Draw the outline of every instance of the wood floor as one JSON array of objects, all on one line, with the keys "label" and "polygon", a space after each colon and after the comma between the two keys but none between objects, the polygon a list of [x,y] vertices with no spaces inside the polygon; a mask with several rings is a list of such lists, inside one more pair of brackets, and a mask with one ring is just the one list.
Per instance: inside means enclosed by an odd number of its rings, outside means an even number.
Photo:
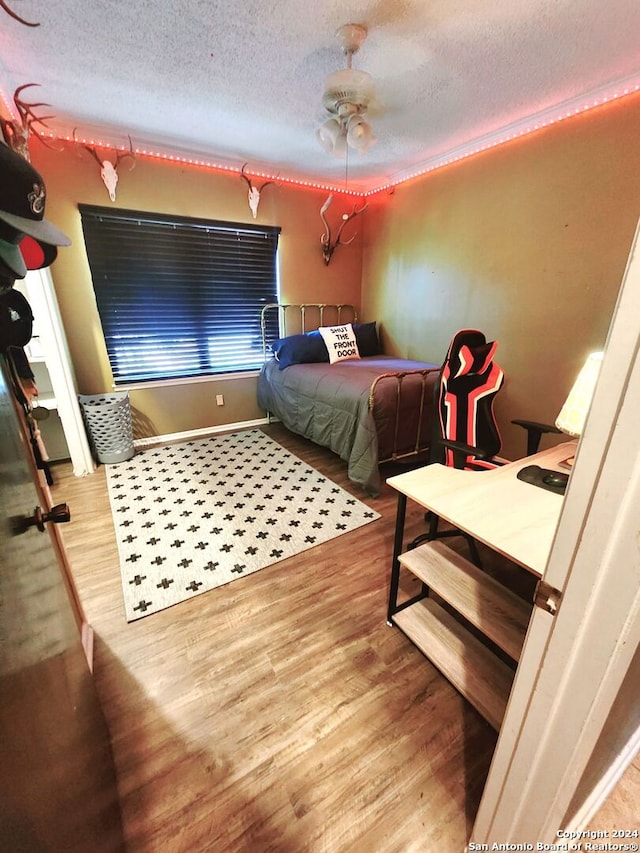
[{"label": "wood floor", "polygon": [[[280,853],[359,851],[460,853],[468,839],[496,741],[495,733],[397,629],[386,626],[386,602],[396,500],[395,492],[385,486],[379,499],[368,499],[346,480],[346,465],[332,454],[272,424],[265,432],[381,513],[382,519],[319,547],[129,625],[124,621],[117,554],[103,466],[91,477],[75,478],[69,465],[56,466],[53,499],[71,505],[72,522],[61,527],[86,617],[95,631],[95,676],[111,735],[118,778],[125,834],[130,852],[273,851]],[[409,506],[408,534],[425,530],[421,512]],[[513,579],[529,594],[527,577]]]}]

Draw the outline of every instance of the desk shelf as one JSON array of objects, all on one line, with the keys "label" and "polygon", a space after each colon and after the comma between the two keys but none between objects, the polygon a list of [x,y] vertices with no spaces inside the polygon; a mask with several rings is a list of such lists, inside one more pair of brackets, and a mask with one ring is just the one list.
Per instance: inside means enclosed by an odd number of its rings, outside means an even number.
[{"label": "desk shelf", "polygon": [[[531,464],[560,471],[562,461],[575,452],[575,443],[566,443],[481,473],[432,464],[390,477],[386,483],[398,492],[398,498],[389,591],[387,622],[398,626],[485,717],[495,729],[499,729],[513,679],[513,668],[507,657],[518,662],[533,607],[436,539],[404,553],[406,507],[408,499],[537,577],[543,577],[564,497],[520,481],[517,472]],[[424,589],[411,599],[399,602],[400,572],[409,570],[421,583]],[[433,598],[427,598],[427,589],[433,590]]]},{"label": "desk shelf", "polygon": [[[513,670],[459,621],[431,598],[423,598],[393,613],[392,620],[487,720],[495,729],[499,730],[512,684]],[[531,615],[531,606],[440,541],[433,541],[400,555],[398,562],[517,662]]]},{"label": "desk shelf", "polygon": [[531,605],[438,540],[425,544],[400,556],[400,563],[428,586],[513,659],[518,661],[531,614]]},{"label": "desk shelf", "polygon": [[394,615],[393,621],[492,726],[496,731],[500,729],[512,683],[513,671],[455,619],[432,599],[426,598]]}]

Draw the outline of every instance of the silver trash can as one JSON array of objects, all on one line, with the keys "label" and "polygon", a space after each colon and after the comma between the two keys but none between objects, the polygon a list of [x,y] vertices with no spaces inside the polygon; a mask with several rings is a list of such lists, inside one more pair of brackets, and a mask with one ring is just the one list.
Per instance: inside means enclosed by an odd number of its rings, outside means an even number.
[{"label": "silver trash can", "polygon": [[133,440],[131,411],[128,392],[115,392],[101,395],[78,395],[80,404],[91,445],[97,461],[106,464],[122,462],[132,458],[135,452]]}]

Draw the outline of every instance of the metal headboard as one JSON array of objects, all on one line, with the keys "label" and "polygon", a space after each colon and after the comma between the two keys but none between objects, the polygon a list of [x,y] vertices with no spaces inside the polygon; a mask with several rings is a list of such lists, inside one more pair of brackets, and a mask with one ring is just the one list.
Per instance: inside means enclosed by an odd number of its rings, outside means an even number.
[{"label": "metal headboard", "polygon": [[[302,333],[316,329],[320,326],[357,322],[357,310],[353,305],[347,304],[315,303],[290,304],[278,303],[270,303],[263,307],[261,313],[261,328],[263,355],[265,362],[268,356],[268,347],[272,341],[279,337]],[[277,316],[277,327],[274,321]],[[274,326],[277,330],[274,334]]]}]

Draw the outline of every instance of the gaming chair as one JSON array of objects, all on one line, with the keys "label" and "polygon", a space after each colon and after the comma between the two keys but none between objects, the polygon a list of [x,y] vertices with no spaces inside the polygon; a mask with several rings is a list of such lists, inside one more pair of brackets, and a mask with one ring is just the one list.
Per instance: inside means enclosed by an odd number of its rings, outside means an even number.
[{"label": "gaming chair", "polygon": [[[495,459],[501,448],[501,440],[493,409],[494,400],[504,381],[503,371],[493,359],[497,346],[497,342],[487,342],[485,335],[478,330],[462,329],[454,335],[441,369],[435,391],[436,414],[429,463],[439,463],[466,470],[483,471],[498,467],[502,462]],[[475,541],[457,529],[438,531],[438,517],[429,512],[425,517],[429,524],[429,532],[419,536],[408,546],[412,548],[423,542],[445,537],[463,535],[467,539],[474,563],[481,565]]]},{"label": "gaming chair", "polygon": [[451,342],[440,373],[436,390],[437,422],[430,461],[443,463],[452,467],[479,471],[497,467],[501,463],[494,460],[501,447],[501,440],[493,409],[494,398],[502,386],[504,379],[503,371],[493,359],[498,342],[487,342],[484,334],[478,330],[464,329],[456,333]]},{"label": "gaming chair", "polygon": [[[499,467],[504,461],[496,457],[501,448],[501,439],[493,409],[494,400],[504,381],[503,371],[493,359],[497,348],[497,341],[487,342],[485,335],[478,330],[462,329],[454,335],[441,369],[435,391],[436,416],[429,463],[439,463],[468,471],[485,471]],[[475,540],[458,529],[438,530],[438,517],[429,511],[425,517],[429,524],[429,532],[419,536],[408,545],[410,549],[425,541],[452,536],[463,536],[467,539],[474,563],[482,567]],[[527,420],[513,420],[527,431],[527,456],[537,451],[542,434],[560,432],[555,426]]]}]

